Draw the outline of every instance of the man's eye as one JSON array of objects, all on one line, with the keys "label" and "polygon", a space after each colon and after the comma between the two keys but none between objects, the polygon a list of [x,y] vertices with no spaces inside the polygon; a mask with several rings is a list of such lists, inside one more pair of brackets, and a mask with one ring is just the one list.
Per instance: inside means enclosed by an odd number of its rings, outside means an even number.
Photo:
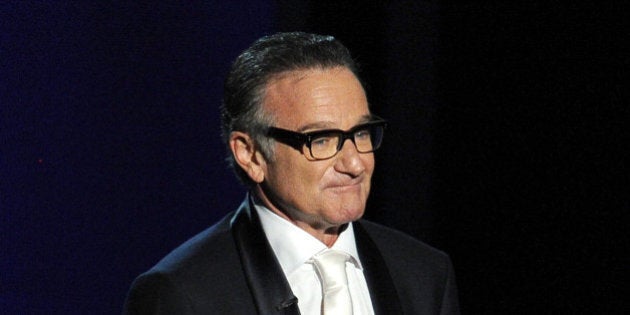
[{"label": "man's eye", "polygon": [[356,132],[355,133],[354,135],[355,139],[368,139],[370,138],[370,134],[369,130],[365,129],[366,130],[360,130]]},{"label": "man's eye", "polygon": [[311,146],[324,147],[329,146],[332,141],[332,137],[318,137],[320,138],[316,138],[311,142]]}]

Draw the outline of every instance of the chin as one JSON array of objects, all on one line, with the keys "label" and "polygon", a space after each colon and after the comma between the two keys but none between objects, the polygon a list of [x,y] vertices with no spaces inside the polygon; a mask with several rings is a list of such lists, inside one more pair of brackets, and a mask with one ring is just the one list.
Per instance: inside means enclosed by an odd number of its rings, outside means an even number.
[{"label": "chin", "polygon": [[363,216],[365,207],[363,204],[362,206],[358,206],[351,208],[342,208],[343,218],[342,220],[344,221],[342,224],[358,220],[359,219]]}]

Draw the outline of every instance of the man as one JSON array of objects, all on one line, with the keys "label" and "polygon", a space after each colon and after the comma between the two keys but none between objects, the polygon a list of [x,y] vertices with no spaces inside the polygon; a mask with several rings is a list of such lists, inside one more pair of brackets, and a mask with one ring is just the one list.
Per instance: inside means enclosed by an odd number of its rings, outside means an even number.
[{"label": "man", "polygon": [[[362,220],[375,163],[373,153],[381,144],[385,122],[370,113],[364,89],[358,79],[356,66],[346,48],[332,37],[301,33],[281,33],[259,39],[236,59],[226,80],[222,113],[223,135],[230,153],[229,158],[238,176],[249,188],[250,192],[238,210],[177,248],[150,270],[136,279],[128,295],[125,312],[131,314],[458,314],[458,306],[453,270],[447,255],[399,232]],[[326,271],[330,265],[340,266],[334,275]],[[343,257],[334,263],[328,257]],[[334,286],[338,293],[330,293]]]}]

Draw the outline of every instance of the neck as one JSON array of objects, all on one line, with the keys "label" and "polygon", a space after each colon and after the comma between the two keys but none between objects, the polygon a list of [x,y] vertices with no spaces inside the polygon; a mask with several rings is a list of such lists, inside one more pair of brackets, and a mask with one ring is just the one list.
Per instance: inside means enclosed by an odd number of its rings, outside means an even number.
[{"label": "neck", "polygon": [[348,224],[338,225],[327,225],[319,220],[308,220],[308,216],[298,211],[300,210],[292,211],[284,210],[271,201],[270,199],[260,186],[256,186],[252,195],[263,205],[277,215],[305,231],[320,241],[328,247],[332,247],[338,238],[340,233],[344,231]]}]

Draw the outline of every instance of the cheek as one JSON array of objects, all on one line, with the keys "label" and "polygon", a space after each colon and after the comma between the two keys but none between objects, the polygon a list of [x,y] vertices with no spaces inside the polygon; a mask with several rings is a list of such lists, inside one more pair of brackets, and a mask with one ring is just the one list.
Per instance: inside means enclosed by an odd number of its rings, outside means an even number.
[{"label": "cheek", "polygon": [[282,187],[285,191],[296,193],[312,191],[318,189],[326,171],[326,167],[316,162],[306,160],[300,153],[288,152],[278,152],[278,157],[273,166],[273,170],[270,169],[270,175],[274,177],[274,181],[276,185]]},{"label": "cheek", "polygon": [[373,153],[371,154],[367,154],[363,160],[363,162],[366,168],[366,174],[367,172],[370,176],[371,175],[374,169],[375,165],[375,161]]},{"label": "cheek", "polygon": [[366,180],[369,182],[373,173],[375,166],[375,162],[374,155],[372,154],[365,154],[361,155],[361,161],[363,165],[364,169],[364,175],[366,176]]},{"label": "cheek", "polygon": [[305,186],[305,189],[318,193],[322,191],[326,184],[334,174],[333,168],[316,162],[309,162],[309,164],[302,167],[301,170],[297,176],[300,176],[301,180],[301,184]]}]

